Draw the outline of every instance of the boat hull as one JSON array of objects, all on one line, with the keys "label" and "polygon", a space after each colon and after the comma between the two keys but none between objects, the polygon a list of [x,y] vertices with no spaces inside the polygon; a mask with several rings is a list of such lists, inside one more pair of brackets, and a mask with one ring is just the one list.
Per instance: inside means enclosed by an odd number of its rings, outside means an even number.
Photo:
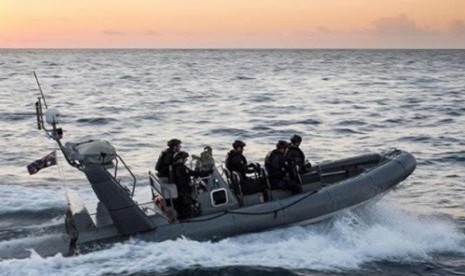
[{"label": "boat hull", "polygon": [[269,229],[313,223],[330,217],[343,210],[354,208],[381,197],[408,177],[414,170],[416,166],[416,160],[409,152],[399,151],[393,157],[388,157],[384,163],[356,176],[320,189],[318,191],[301,194],[278,200],[204,216],[169,224],[158,226],[155,230],[139,234],[140,238],[147,241],[161,241],[178,238],[182,236],[195,240],[215,240],[245,233],[265,231]]}]

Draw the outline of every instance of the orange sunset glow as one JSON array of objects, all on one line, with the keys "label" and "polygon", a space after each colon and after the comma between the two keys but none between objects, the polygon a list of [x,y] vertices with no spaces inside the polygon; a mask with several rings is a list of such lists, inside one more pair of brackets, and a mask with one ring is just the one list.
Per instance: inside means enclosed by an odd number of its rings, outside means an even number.
[{"label": "orange sunset glow", "polygon": [[279,0],[137,0],[133,1],[111,0],[90,1],[26,0],[0,0],[0,48],[465,48],[465,1],[461,0],[294,0],[287,1]]}]

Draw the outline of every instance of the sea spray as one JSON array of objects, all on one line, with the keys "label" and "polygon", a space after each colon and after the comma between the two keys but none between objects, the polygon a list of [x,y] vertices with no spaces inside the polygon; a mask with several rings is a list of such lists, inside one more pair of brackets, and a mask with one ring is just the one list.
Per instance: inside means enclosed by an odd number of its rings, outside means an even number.
[{"label": "sea spray", "polygon": [[124,243],[117,243],[109,248],[70,258],[65,258],[60,255],[46,258],[41,258],[34,254],[29,260],[7,260],[0,262],[0,269],[8,274],[33,274],[37,272],[53,275],[82,275],[86,274],[101,275],[112,273],[119,274],[129,274],[139,272],[154,272],[158,273],[175,270],[182,270],[200,266],[205,267],[256,266],[295,269],[305,269],[329,271],[340,271],[359,268],[364,264],[375,261],[388,261],[413,262],[429,260],[437,253],[448,253],[465,254],[465,236],[449,218],[420,214],[400,208],[390,202],[381,202],[374,205],[368,205],[353,211],[346,211],[327,221],[317,224],[303,227],[299,226],[260,233],[249,234],[214,242],[200,242],[181,238],[177,240],[154,243],[144,242],[134,238]]}]

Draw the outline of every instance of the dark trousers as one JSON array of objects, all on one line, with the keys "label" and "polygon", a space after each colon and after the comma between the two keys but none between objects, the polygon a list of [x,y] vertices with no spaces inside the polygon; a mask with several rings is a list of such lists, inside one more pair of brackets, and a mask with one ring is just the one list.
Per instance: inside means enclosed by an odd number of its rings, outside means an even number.
[{"label": "dark trousers", "polygon": [[245,178],[241,183],[241,189],[243,194],[245,195],[252,194],[265,191],[266,189],[266,184],[261,179]]},{"label": "dark trousers", "polygon": [[266,180],[261,178],[256,179],[252,178],[245,178],[241,183],[241,188],[243,195],[248,195],[258,193],[263,193],[264,200],[268,202],[268,194],[267,189]]},{"label": "dark trousers", "polygon": [[180,192],[178,197],[175,201],[174,206],[175,204],[175,208],[178,213],[178,219],[182,220],[183,219],[191,218],[192,216],[192,206],[193,202],[192,197],[190,192]]},{"label": "dark trousers", "polygon": [[301,185],[294,181],[287,179],[270,179],[271,187],[273,189],[291,190],[292,194],[298,194],[303,192]]}]

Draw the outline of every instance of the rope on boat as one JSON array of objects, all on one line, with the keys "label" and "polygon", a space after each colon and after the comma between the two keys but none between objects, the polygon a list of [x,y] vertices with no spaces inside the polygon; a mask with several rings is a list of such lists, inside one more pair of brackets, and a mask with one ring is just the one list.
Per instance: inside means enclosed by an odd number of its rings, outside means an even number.
[{"label": "rope on boat", "polygon": [[[282,211],[297,204],[302,201],[306,199],[319,191],[314,191],[309,193],[298,199],[284,206],[282,206],[273,210],[260,212],[244,212],[232,210],[227,210],[222,212],[218,214],[207,218],[199,219],[192,218],[190,219],[179,221],[185,223],[191,223],[208,221],[219,218],[227,214],[246,215],[254,216],[255,215],[260,215],[273,214],[276,219],[278,212]],[[136,205],[113,209],[110,211],[117,211],[121,210],[135,207],[139,205],[146,205],[152,203],[154,203],[151,201],[143,203]],[[92,213],[90,215],[94,215],[97,213]]]},{"label": "rope on boat", "polygon": [[[56,159],[58,169],[60,174],[60,178],[62,186],[66,194],[67,188],[66,184],[64,180],[65,180],[64,173],[61,160],[58,159],[60,159],[59,154],[55,156],[57,156],[57,161]],[[57,152],[59,150],[57,145],[55,145],[55,152]]]},{"label": "rope on boat", "polygon": [[201,219],[192,219],[180,221],[183,223],[191,223],[207,221],[215,219],[225,215],[229,213],[229,214],[246,215],[259,215],[274,214],[275,218],[277,217],[277,213],[286,209],[302,201],[312,195],[316,193],[318,191],[314,191],[310,193],[309,193],[298,199],[286,205],[276,209],[268,211],[258,212],[244,212],[232,210],[228,210],[224,211],[218,215],[207,218]]}]

